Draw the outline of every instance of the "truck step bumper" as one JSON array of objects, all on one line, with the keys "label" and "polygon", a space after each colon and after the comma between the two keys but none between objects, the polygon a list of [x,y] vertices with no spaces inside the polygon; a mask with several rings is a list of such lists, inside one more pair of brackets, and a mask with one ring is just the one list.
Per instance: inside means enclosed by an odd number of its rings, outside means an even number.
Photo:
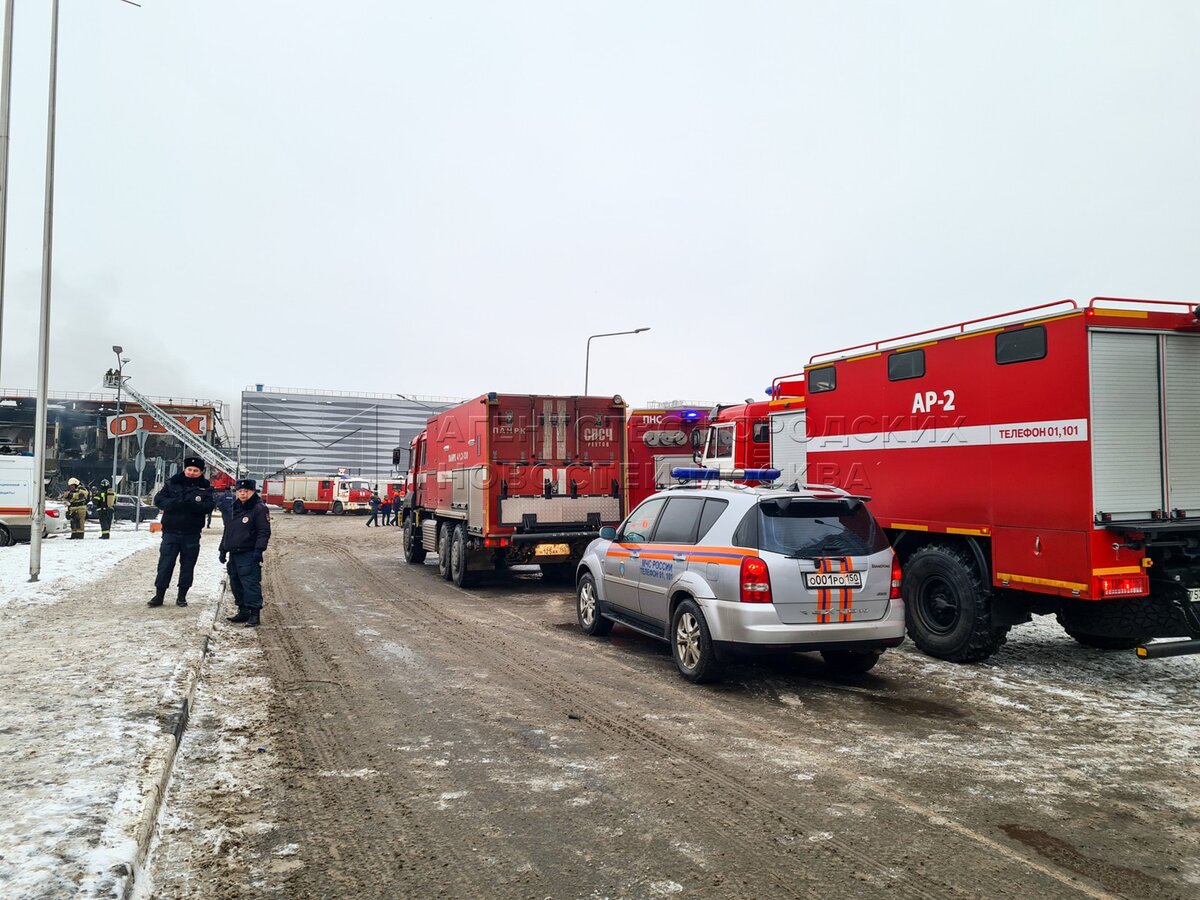
[{"label": "truck step bumper", "polygon": [[1135,648],[1136,655],[1141,659],[1152,659],[1186,655],[1200,654],[1200,639],[1191,639],[1187,640],[1168,640],[1148,642]]}]

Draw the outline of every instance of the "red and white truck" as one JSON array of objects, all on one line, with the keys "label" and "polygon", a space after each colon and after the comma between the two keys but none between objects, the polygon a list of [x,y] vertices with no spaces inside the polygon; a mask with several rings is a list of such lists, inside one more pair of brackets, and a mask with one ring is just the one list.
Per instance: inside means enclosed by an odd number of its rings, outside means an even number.
[{"label": "red and white truck", "polygon": [[365,478],[340,475],[324,475],[290,474],[279,478],[266,479],[263,484],[262,497],[267,504],[298,514],[321,512],[342,515],[349,512],[365,512],[369,510],[369,502],[372,491],[369,483]]},{"label": "red and white truck", "polygon": [[[1004,643],[1010,626],[1053,612],[1067,632],[1084,645],[1106,648],[1137,648],[1142,657],[1200,651],[1200,413],[1200,310],[1183,303],[1096,298],[1082,307],[1068,300],[813,356],[805,369],[807,437],[789,450],[808,469],[807,480],[871,496],[873,513],[889,533],[901,561],[909,635],[924,652],[952,661],[985,659]],[[1150,637],[1191,637],[1190,641],[1139,646]]]},{"label": "red and white truck", "polygon": [[625,404],[621,397],[533,396],[491,392],[433,416],[412,444],[408,511],[402,539],[407,562],[422,563],[429,552],[438,553],[438,572],[461,587],[473,583],[479,574],[521,564],[539,564],[547,578],[569,579],[586,547],[604,525],[618,525],[624,514]]},{"label": "red and white truck", "polygon": [[803,481],[805,421],[805,399],[803,393],[803,380],[792,376],[790,380],[775,382],[772,399],[763,401],[747,401],[741,404],[716,406],[711,412],[700,461],[704,466],[728,473],[747,469],[778,468],[785,482]]},{"label": "red and white truck", "polygon": [[707,408],[681,406],[631,410],[627,417],[626,509],[631,510],[653,493],[673,483],[670,475],[672,468],[692,465],[694,451],[702,446],[708,423],[709,413]]}]

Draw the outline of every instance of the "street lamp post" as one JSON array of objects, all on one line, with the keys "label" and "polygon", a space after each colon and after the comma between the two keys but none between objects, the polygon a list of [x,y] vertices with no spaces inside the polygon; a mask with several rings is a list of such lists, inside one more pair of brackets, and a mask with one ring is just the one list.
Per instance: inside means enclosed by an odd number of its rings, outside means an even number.
[{"label": "street lamp post", "polygon": [[641,327],[633,330],[599,334],[589,336],[587,340],[587,346],[585,358],[585,380],[584,395],[588,395],[588,389],[590,361],[590,344],[593,339],[603,337],[625,335],[631,335],[649,331],[650,327]]},{"label": "street lamp post", "polygon": [[[116,414],[118,420],[121,414],[121,395],[123,364],[129,360],[121,356],[123,349],[120,345],[113,345],[112,349],[118,358],[117,377]],[[113,464],[111,484],[113,491],[118,491],[117,478],[119,447],[119,436],[113,434]]]}]

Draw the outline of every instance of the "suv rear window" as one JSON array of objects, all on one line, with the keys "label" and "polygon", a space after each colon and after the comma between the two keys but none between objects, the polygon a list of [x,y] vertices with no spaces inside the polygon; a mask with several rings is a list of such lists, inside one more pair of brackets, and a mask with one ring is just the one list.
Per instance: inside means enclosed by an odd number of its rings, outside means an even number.
[{"label": "suv rear window", "polygon": [[777,498],[759,503],[758,537],[759,549],[795,557],[870,555],[882,551],[888,546],[886,537],[864,504],[858,501]]}]

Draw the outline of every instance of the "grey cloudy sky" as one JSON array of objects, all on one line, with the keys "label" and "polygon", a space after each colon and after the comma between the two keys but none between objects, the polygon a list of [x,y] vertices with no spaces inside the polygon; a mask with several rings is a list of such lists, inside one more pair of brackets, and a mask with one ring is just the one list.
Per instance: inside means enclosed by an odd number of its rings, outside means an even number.
[{"label": "grey cloudy sky", "polygon": [[[1107,295],[1200,300],[1200,6],[1192,2],[474,2],[241,2],[146,0],[141,10],[115,0],[62,0],[51,388],[95,391],[116,342],[126,346],[135,385],[150,393],[235,399],[244,384],[468,396],[487,391],[580,392],[587,334],[650,325],[649,334],[593,342],[591,389],[633,399],[734,400],[761,393],[775,375],[799,370],[812,353],[1064,297]],[[17,0],[7,289],[0,384],[34,386],[41,236],[49,0]]]}]

